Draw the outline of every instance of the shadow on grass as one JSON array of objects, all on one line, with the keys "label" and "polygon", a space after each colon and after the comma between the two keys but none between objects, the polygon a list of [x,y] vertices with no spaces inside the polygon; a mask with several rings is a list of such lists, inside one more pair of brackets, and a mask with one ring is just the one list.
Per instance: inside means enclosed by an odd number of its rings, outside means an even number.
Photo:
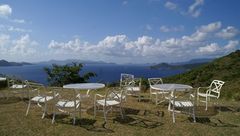
[{"label": "shadow on grass", "polygon": [[127,125],[139,127],[146,128],[150,129],[158,127],[163,125],[163,123],[161,123],[161,122],[148,119],[143,118],[141,117],[133,116],[135,117],[125,116],[123,120],[121,117],[116,117],[113,121],[113,123],[117,122],[121,124],[127,124]]},{"label": "shadow on grass", "polygon": [[0,104],[8,104],[17,103],[21,101],[22,101],[22,99],[17,97],[13,97],[5,98],[1,97],[3,98],[0,98]]},{"label": "shadow on grass", "polygon": [[[209,119],[211,118],[205,117],[197,117],[196,120],[197,123],[199,123],[214,127],[240,127],[237,125],[224,122],[219,119],[214,119],[215,121],[214,122]],[[192,117],[191,120],[193,120]]]},{"label": "shadow on grass", "polygon": [[214,108],[216,108],[216,109],[222,112],[237,112],[236,108],[228,106],[218,106]]}]

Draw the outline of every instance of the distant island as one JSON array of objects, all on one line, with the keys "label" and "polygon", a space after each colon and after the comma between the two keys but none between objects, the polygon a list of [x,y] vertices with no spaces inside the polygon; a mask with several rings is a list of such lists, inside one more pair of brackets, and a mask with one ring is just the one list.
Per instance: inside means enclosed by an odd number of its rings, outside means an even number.
[{"label": "distant island", "polygon": [[33,65],[31,63],[23,62],[9,62],[5,60],[0,60],[0,67],[7,66],[18,66],[29,65]]},{"label": "distant island", "polygon": [[116,64],[114,63],[109,63],[102,61],[95,61],[87,60],[73,59],[69,59],[65,60],[53,60],[38,62],[34,64],[47,64],[47,65],[51,64],[49,65],[54,64],[62,65],[69,64],[75,62],[85,64]]},{"label": "distant island", "polygon": [[161,63],[154,65],[150,66],[151,69],[169,69],[167,70],[176,69],[183,69],[190,70],[192,69],[208,63],[214,60],[212,59],[196,59],[192,60],[186,62],[172,63]]}]

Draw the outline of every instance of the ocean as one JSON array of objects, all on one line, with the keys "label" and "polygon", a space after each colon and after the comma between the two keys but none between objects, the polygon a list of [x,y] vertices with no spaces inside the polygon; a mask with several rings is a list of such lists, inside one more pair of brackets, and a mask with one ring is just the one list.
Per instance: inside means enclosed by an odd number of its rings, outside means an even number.
[{"label": "ocean", "polygon": [[[186,71],[187,70],[181,69],[152,69],[148,66],[142,65],[126,65],[106,64],[86,64],[80,72],[80,76],[82,73],[91,72],[95,72],[97,75],[97,77],[94,77],[89,80],[89,82],[98,82],[105,83],[118,82],[120,78],[120,74],[123,73],[127,73],[132,74],[136,77],[142,77],[146,78],[155,77],[165,77],[174,75],[182,73]],[[20,79],[27,80],[29,80],[41,83],[46,85],[48,84],[47,79],[47,75],[44,70],[43,68],[46,67],[51,67],[51,65],[43,65],[38,64],[34,65],[14,66],[4,67],[0,67],[0,74],[2,74],[10,76],[14,76]]]}]

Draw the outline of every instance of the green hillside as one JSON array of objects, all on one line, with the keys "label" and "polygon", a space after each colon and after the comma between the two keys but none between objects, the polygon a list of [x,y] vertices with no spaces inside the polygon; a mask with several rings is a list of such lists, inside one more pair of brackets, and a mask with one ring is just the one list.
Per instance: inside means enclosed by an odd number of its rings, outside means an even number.
[{"label": "green hillside", "polygon": [[216,79],[220,80],[225,81],[225,85],[223,87],[221,91],[221,98],[237,100],[240,100],[240,50],[238,50],[226,56],[217,59],[210,63],[201,66],[197,68],[195,68],[188,72],[170,77],[164,79],[165,82],[184,83],[192,85],[194,87],[204,86],[208,86],[211,82],[212,80]]}]

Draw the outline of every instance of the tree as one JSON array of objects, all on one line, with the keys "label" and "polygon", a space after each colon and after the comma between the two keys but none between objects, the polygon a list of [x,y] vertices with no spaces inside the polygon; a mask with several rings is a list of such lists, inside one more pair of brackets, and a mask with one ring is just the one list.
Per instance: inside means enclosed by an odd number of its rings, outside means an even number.
[{"label": "tree", "polygon": [[83,65],[80,63],[73,63],[69,65],[62,65],[52,64],[52,68],[46,67],[45,66],[44,70],[47,74],[48,75],[47,79],[49,83],[49,85],[54,86],[63,86],[64,84],[75,83],[84,83],[88,81],[91,77],[93,77],[97,76],[95,73],[91,72],[86,73],[82,75],[80,72],[82,69]]}]

